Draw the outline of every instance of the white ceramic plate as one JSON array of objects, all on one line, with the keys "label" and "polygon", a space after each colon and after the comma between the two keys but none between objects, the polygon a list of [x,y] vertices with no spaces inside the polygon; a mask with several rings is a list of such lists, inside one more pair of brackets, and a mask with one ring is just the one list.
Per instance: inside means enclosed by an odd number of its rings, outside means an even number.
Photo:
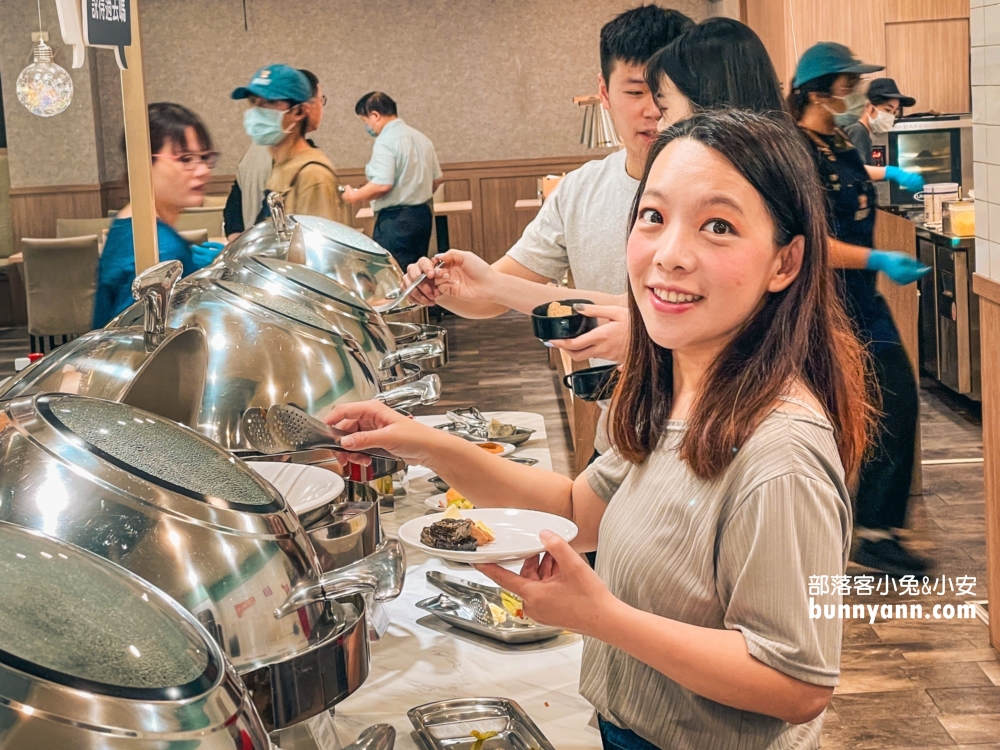
[{"label": "white ceramic plate", "polygon": [[246,463],[273,486],[284,498],[286,502],[299,516],[331,502],[344,491],[345,486],[343,478],[333,472],[316,466],[262,461],[251,461]]},{"label": "white ceramic plate", "polygon": [[547,529],[570,541],[577,536],[578,530],[574,523],[562,517],[537,511],[516,509],[499,509],[493,508],[462,511],[462,517],[472,520],[483,520],[493,531],[496,537],[495,541],[472,552],[444,550],[426,546],[420,540],[420,533],[426,527],[443,518],[443,513],[423,516],[407,522],[399,528],[398,537],[406,545],[442,559],[465,563],[495,563],[521,560],[544,551],[544,546],[538,537],[540,532]]}]

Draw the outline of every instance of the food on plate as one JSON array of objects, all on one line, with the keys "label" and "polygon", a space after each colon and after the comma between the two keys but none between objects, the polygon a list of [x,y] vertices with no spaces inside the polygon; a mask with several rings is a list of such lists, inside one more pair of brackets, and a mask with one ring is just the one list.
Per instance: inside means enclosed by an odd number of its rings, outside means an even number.
[{"label": "food on plate", "polygon": [[548,305],[547,312],[547,317],[566,317],[572,315],[574,312],[572,308],[557,301],[553,301]]},{"label": "food on plate", "polygon": [[471,532],[474,537],[480,546],[488,544],[496,540],[495,534],[482,520],[473,521],[473,525]]},{"label": "food on plate", "polygon": [[504,447],[498,443],[488,442],[483,443],[475,443],[479,447],[494,455],[498,454],[503,453]]},{"label": "food on plate", "polygon": [[503,423],[493,417],[489,423],[487,429],[487,434],[488,438],[493,439],[513,436],[517,431],[518,428],[515,425]]},{"label": "food on plate", "polygon": [[459,509],[453,504],[444,513],[442,519],[422,529],[420,535],[420,541],[427,546],[439,549],[462,551],[475,551],[479,547],[495,541],[495,533],[482,521],[476,521],[462,518]]},{"label": "food on plate", "polygon": [[475,551],[480,545],[472,531],[474,524],[471,520],[459,518],[444,518],[420,530],[420,542],[432,548],[459,551]]},{"label": "food on plate", "polygon": [[465,510],[473,509],[474,505],[457,491],[451,488],[446,492],[445,501],[445,507],[450,507],[454,506],[460,509]]}]

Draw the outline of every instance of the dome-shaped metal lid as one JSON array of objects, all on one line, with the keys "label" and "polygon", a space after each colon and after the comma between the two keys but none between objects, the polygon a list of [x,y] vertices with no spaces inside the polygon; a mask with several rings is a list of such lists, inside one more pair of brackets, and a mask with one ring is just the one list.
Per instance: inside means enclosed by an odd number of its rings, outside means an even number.
[{"label": "dome-shaped metal lid", "polygon": [[[0,521],[0,663],[17,671],[79,690],[142,701],[176,700],[202,694],[215,684],[224,668],[218,650],[190,615],[142,579],[87,551],[11,524]],[[0,697],[5,683],[0,679]],[[23,701],[23,695],[9,696]]]},{"label": "dome-shaped metal lid", "polygon": [[353,309],[372,316],[376,313],[367,302],[356,293],[334,280],[305,266],[274,258],[258,256],[248,259],[248,262],[258,264],[271,271],[279,274],[294,284],[334,300]]},{"label": "dome-shaped metal lid", "polygon": [[324,218],[296,214],[291,218],[305,229],[316,232],[329,240],[346,246],[352,249],[374,255],[389,256],[388,251],[368,236],[357,230],[342,224]]},{"label": "dome-shaped metal lid", "polygon": [[339,330],[322,316],[305,305],[274,294],[269,293],[251,285],[234,281],[216,280],[213,282],[226,291],[239,297],[248,303],[254,304],[283,317],[311,327],[319,329],[325,332],[340,335]]},{"label": "dome-shaped metal lid", "polygon": [[36,404],[39,414],[54,428],[83,442],[88,450],[116,467],[169,490],[214,505],[252,512],[273,512],[284,507],[284,501],[250,469],[216,444],[195,432],[167,419],[121,403],[66,394],[49,394],[37,397]]}]

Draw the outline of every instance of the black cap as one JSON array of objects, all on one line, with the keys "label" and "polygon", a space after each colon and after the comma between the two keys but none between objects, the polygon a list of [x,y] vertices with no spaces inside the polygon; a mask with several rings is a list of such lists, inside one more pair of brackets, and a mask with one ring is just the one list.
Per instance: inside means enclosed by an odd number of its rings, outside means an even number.
[{"label": "black cap", "polygon": [[906,96],[899,92],[895,79],[884,77],[872,80],[869,86],[867,93],[869,100],[875,97],[880,97],[884,99],[898,99],[901,107],[913,107],[917,101],[912,97]]}]

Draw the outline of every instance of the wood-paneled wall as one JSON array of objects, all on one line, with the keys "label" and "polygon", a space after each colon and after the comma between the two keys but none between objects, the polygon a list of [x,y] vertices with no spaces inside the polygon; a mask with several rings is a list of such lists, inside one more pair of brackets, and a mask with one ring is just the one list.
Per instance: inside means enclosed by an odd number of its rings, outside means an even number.
[{"label": "wood-paneled wall", "polygon": [[885,65],[884,76],[895,78],[902,91],[917,98],[916,111],[967,112],[971,109],[969,78],[969,0],[813,0],[746,0],[746,21],[763,40],[787,93],[799,57],[807,48],[820,41],[835,41],[848,45],[857,56],[866,62]]},{"label": "wood-paneled wall", "polygon": [[[492,262],[500,258],[519,237],[534,215],[531,211],[515,211],[516,200],[536,197],[537,179],[548,174],[559,174],[579,168],[589,157],[556,157],[540,159],[442,164],[445,182],[445,201],[472,200],[472,214],[456,214],[449,218],[450,244],[454,247],[473,251]],[[20,237],[55,237],[56,218],[95,218],[106,215],[108,210],[118,210],[128,202],[128,186],[124,180],[92,185],[69,185],[13,189],[11,193],[11,212],[17,253]],[[227,195],[234,179],[232,175],[215,175],[208,184],[207,193],[213,195]],[[358,186],[365,182],[362,168],[337,171],[341,182]],[[355,224],[370,233],[373,222],[357,220]],[[602,158],[606,152],[594,152],[593,158]]]},{"label": "wood-paneled wall", "polygon": [[980,330],[982,377],[982,413],[984,460],[985,528],[989,609],[992,614],[989,624],[991,646],[1000,651],[1000,618],[996,614],[1000,609],[1000,283],[976,273],[973,277],[973,290],[980,298]]}]

